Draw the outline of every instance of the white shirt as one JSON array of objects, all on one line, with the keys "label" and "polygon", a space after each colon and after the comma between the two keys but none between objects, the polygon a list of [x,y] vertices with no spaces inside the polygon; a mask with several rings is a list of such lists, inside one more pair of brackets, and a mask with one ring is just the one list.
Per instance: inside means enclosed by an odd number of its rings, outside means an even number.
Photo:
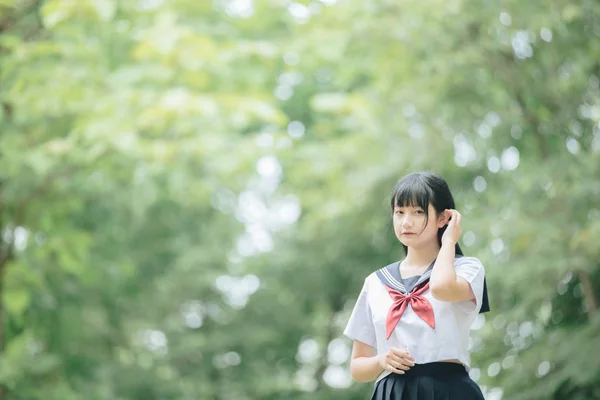
[{"label": "white shirt", "polygon": [[[409,304],[390,337],[386,340],[386,316],[393,301],[384,284],[374,272],[366,278],[363,286],[343,335],[353,340],[358,340],[375,348],[378,354],[386,353],[391,346],[408,350],[416,364],[420,364],[452,359],[458,359],[468,370],[470,369],[469,344],[470,328],[482,305],[485,270],[481,262],[475,257],[462,257],[455,259],[454,265],[457,276],[462,276],[470,285],[477,299],[460,302],[446,302],[435,299],[429,289],[422,294],[432,305],[435,321],[435,329],[432,328],[415,313]],[[377,378],[377,382],[392,372],[386,370]]]}]

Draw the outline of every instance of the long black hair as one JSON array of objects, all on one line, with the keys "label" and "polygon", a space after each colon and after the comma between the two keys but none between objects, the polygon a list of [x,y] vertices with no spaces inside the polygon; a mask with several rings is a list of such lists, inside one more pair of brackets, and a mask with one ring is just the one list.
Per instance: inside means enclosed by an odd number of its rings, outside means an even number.
[{"label": "long black hair", "polygon": [[[396,184],[392,192],[391,201],[392,213],[395,207],[404,207],[408,206],[421,208],[425,211],[426,225],[428,221],[428,207],[430,202],[438,214],[447,209],[455,209],[455,202],[446,181],[439,175],[429,172],[415,172],[407,175],[400,179]],[[439,246],[441,247],[441,239],[448,225],[438,229],[437,237]],[[455,244],[455,254],[463,256],[463,252],[458,243]],[[403,243],[402,245],[407,253],[407,248]]]}]

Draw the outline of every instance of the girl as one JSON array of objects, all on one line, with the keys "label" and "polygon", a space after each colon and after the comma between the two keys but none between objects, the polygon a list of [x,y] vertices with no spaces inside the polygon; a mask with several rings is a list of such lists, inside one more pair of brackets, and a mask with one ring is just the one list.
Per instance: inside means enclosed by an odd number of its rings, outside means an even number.
[{"label": "girl", "polygon": [[371,274],[366,278],[344,334],[354,341],[351,363],[351,374],[356,381],[364,382],[376,380],[375,389],[371,400],[467,400],[484,399],[481,390],[469,376],[469,340],[470,328],[478,313],[489,311],[484,268],[480,261],[473,257],[464,257],[459,245],[461,214],[455,210],[454,200],[446,183],[440,176],[430,173],[413,173],[402,178],[394,188],[391,201],[395,234],[405,249],[406,257]]}]

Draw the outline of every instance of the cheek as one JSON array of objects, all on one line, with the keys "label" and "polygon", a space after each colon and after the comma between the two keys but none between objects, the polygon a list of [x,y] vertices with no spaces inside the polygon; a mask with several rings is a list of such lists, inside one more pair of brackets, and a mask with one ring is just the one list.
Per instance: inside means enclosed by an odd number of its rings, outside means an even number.
[{"label": "cheek", "polygon": [[434,219],[430,218],[426,221],[424,218],[423,222],[423,226],[424,226],[426,230],[436,230],[437,232],[437,223]]}]

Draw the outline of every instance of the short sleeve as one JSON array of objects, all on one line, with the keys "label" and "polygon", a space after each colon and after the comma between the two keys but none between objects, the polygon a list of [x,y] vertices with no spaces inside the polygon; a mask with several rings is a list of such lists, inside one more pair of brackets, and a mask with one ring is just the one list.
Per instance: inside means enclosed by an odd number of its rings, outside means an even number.
[{"label": "short sleeve", "polygon": [[353,340],[357,340],[376,348],[376,336],[371,312],[367,297],[368,293],[366,280],[365,283],[356,302],[348,323],[343,333],[347,337]]},{"label": "short sleeve", "polygon": [[472,313],[477,312],[481,309],[482,303],[484,284],[485,270],[481,262],[477,258],[471,257],[464,257],[459,259],[458,263],[455,267],[455,274],[465,279],[470,285],[475,295],[475,303],[471,300],[460,302],[456,304],[460,309],[467,313]]}]

